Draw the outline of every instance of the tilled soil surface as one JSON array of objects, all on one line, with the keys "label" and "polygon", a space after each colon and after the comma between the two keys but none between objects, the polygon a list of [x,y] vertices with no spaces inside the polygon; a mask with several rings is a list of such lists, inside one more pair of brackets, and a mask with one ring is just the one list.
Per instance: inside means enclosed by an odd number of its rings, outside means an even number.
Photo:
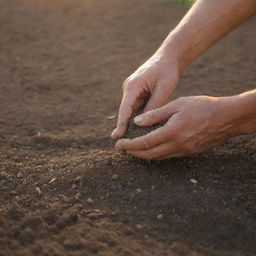
[{"label": "tilled soil surface", "polygon": [[[50,255],[54,256],[71,255],[80,256],[95,255],[146,256],[151,255],[168,256],[195,255],[243,256],[256,254],[256,139],[254,135],[236,138],[212,150],[196,156],[159,162],[149,162],[140,160],[115,152],[109,135],[115,126],[115,118],[121,97],[121,85],[123,80],[138,66],[151,55],[170,30],[186,12],[186,7],[161,0],[98,1],[92,0],[46,0],[42,1],[24,0],[0,1],[0,67],[1,73],[0,92],[0,255]],[[232,95],[255,87],[256,20],[252,19],[227,37],[192,65],[183,75],[174,97],[203,94],[212,95]]]}]

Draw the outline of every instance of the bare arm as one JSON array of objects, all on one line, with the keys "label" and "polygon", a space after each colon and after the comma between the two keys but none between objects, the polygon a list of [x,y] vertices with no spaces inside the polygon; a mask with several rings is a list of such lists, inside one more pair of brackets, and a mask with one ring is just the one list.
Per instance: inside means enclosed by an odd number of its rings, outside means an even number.
[{"label": "bare arm", "polygon": [[182,71],[194,60],[227,34],[256,13],[256,0],[197,0],[196,2],[174,30],[168,36],[158,51],[162,55],[177,59],[179,69]]}]

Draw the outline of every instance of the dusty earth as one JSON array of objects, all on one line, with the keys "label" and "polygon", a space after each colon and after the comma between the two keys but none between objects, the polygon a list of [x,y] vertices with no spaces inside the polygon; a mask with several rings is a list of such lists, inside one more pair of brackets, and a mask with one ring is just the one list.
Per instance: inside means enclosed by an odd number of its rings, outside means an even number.
[{"label": "dusty earth", "polygon": [[[160,256],[203,255],[236,256],[256,255],[256,139],[254,135],[236,138],[217,148],[197,156],[158,162],[147,162],[116,153],[109,135],[117,122],[113,117],[117,112],[121,96],[121,85],[123,80],[154,51],[166,35],[187,10],[185,6],[170,3],[164,0],[110,0],[106,1],[84,0],[14,0],[10,1],[0,0],[0,67],[1,73],[0,92],[0,255],[50,255],[54,256],[71,255]],[[256,20],[252,19],[227,37],[192,65],[183,75],[175,96],[204,94],[211,95],[229,95],[238,93],[255,87]]]}]

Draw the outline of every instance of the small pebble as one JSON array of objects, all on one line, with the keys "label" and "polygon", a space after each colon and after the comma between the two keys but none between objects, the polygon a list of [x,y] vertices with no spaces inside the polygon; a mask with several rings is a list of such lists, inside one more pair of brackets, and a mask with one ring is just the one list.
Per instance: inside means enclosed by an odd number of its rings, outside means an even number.
[{"label": "small pebble", "polygon": [[136,191],[137,195],[138,194],[142,193],[143,190],[141,188],[137,188]]},{"label": "small pebble", "polygon": [[195,179],[191,178],[190,181],[191,183],[196,184],[199,182]]},{"label": "small pebble", "polygon": [[1,173],[1,176],[7,177],[7,175],[8,175],[6,171],[1,171],[0,175]]},{"label": "small pebble", "polygon": [[76,187],[76,184],[72,184],[72,189],[76,189],[77,185]]},{"label": "small pebble", "polygon": [[163,218],[163,214],[158,214],[157,217],[158,220],[161,220]]},{"label": "small pebble", "polygon": [[42,194],[41,189],[38,187],[36,187],[36,190],[40,196]]},{"label": "small pebble", "polygon": [[55,182],[57,178],[55,177],[53,177],[50,181],[49,183],[51,183]]},{"label": "small pebble", "polygon": [[17,176],[19,179],[23,178],[23,175],[20,171],[17,175]]},{"label": "small pebble", "polygon": [[75,178],[74,182],[77,183],[81,182],[82,178],[83,177],[79,176]]},{"label": "small pebble", "polygon": [[92,198],[88,198],[87,201],[90,205],[91,204],[94,202]]},{"label": "small pebble", "polygon": [[119,176],[117,174],[113,174],[111,178],[113,180],[117,180]]},{"label": "small pebble", "polygon": [[75,195],[75,199],[77,199],[77,200],[81,198],[81,193],[79,192]]},{"label": "small pebble", "polygon": [[142,230],[143,229],[143,225],[142,224],[138,224],[135,226],[138,230]]}]

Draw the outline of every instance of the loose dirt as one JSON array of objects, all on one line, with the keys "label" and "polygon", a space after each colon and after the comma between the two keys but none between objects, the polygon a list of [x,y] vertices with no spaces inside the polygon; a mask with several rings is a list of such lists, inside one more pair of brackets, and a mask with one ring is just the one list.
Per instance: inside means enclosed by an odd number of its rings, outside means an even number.
[{"label": "loose dirt", "polygon": [[151,126],[139,126],[135,124],[134,119],[137,116],[143,113],[144,106],[134,111],[130,119],[129,118],[128,127],[126,133],[124,137],[130,139],[138,137],[143,136],[159,128],[165,124],[164,122],[159,123]]},{"label": "loose dirt", "polygon": [[[159,0],[100,1],[90,0],[48,0],[40,1],[24,0],[0,1],[0,67],[1,73],[0,92],[0,255],[49,255],[60,256],[67,255],[146,256],[150,255],[169,256],[194,255],[243,256],[256,254],[256,185],[256,140],[254,135],[235,138],[212,150],[196,156],[159,162],[147,162],[115,152],[109,135],[115,126],[117,112],[121,98],[121,83],[129,74],[152,54],[170,30],[186,12],[186,7]],[[252,19],[227,37],[193,64],[183,75],[174,98],[189,95],[232,95],[255,87],[256,20]]]}]

